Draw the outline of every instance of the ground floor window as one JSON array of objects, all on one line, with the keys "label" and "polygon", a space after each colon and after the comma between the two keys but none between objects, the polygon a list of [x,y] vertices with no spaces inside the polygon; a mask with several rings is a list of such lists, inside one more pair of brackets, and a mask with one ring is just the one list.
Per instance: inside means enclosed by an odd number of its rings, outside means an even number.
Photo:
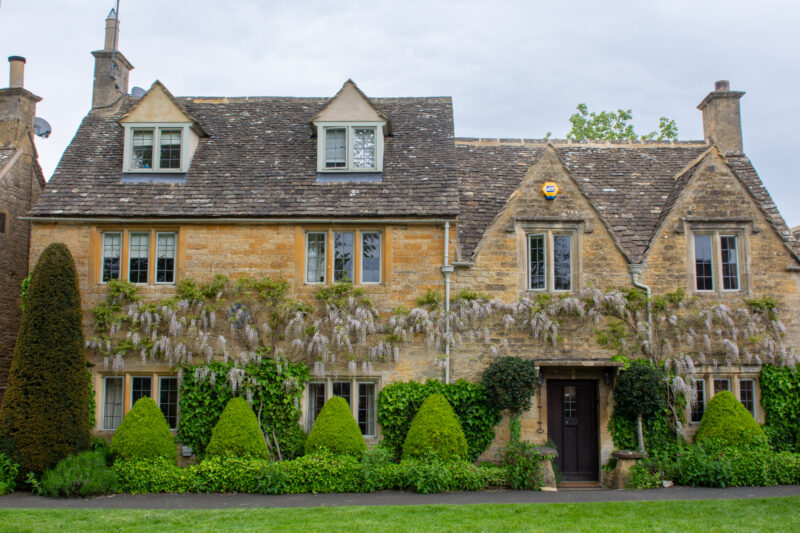
[{"label": "ground floor window", "polygon": [[755,417],[755,379],[739,379],[739,392],[740,400],[744,407]]},{"label": "ground floor window", "polygon": [[346,400],[351,409],[363,436],[373,436],[377,435],[376,421],[377,381],[359,378],[329,378],[309,382],[307,389],[307,431],[310,431],[325,402],[333,396],[339,396]]},{"label": "ground floor window", "polygon": [[123,377],[104,377],[103,421],[102,428],[106,430],[114,430],[121,424],[123,416],[123,385],[124,387]]},{"label": "ground floor window", "polygon": [[178,418],[178,382],[177,377],[159,377],[160,384],[159,401],[159,405],[167,421],[168,425],[171,429],[177,428]]},{"label": "ground floor window", "polygon": [[115,376],[103,376],[102,381],[102,416],[100,428],[104,430],[114,430],[118,428],[126,414],[138,400],[144,397],[150,397],[156,401],[165,417],[170,429],[176,429],[178,422],[178,394],[179,390],[177,377],[154,374],[144,375],[137,375],[127,374]]},{"label": "ground floor window", "polygon": [[698,424],[701,420],[705,409],[705,382],[702,380],[694,380],[695,391],[694,398],[691,404],[691,421]]},{"label": "ground floor window", "polygon": [[689,403],[690,420],[693,424],[701,422],[706,406],[713,396],[723,391],[729,392],[739,399],[743,406],[757,419],[757,388],[756,377],[749,373],[742,377],[734,371],[731,375],[714,375],[694,380],[695,392]]}]

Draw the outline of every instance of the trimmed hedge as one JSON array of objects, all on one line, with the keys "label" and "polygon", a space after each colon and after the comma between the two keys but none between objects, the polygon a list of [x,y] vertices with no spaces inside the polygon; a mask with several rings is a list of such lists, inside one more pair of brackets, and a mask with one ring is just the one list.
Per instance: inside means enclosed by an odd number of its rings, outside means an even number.
[{"label": "trimmed hedge", "polygon": [[778,367],[771,365],[764,365],[761,370],[759,379],[761,395],[760,401],[765,413],[765,424],[763,428],[768,437],[773,448],[778,451],[793,451],[800,452],[800,367]]},{"label": "trimmed hedge", "polygon": [[485,369],[482,375],[482,383],[485,387],[489,404],[499,411],[507,410],[512,418],[517,417],[530,409],[533,396],[536,390],[537,373],[535,364],[533,360],[512,356],[505,356],[495,360]]},{"label": "trimmed hedge", "polygon": [[116,458],[125,459],[142,459],[158,457],[164,457],[174,462],[177,461],[177,451],[176,444],[161,410],[151,398],[145,397],[139,399],[125,417],[113,437],[111,443],[111,451]]},{"label": "trimmed hedge", "polygon": [[416,458],[431,452],[445,461],[457,458],[466,459],[468,455],[468,447],[464,433],[452,408],[443,395],[437,393],[428,397],[422,405],[413,420],[404,444],[402,455],[403,459]]},{"label": "trimmed hedge", "polygon": [[305,443],[305,451],[307,455],[326,449],[335,455],[343,455],[360,456],[366,449],[366,444],[357,423],[352,414],[349,404],[343,398],[334,396],[326,402],[317,417]]},{"label": "trimmed hedge", "polygon": [[243,456],[250,455],[254,457],[269,458],[269,452],[266,442],[257,422],[256,417],[247,401],[239,396],[229,401],[212,432],[211,440],[205,452],[209,457],[218,456]]},{"label": "trimmed hedge", "polygon": [[733,394],[727,391],[722,391],[715,394],[705,410],[694,440],[699,443],[709,440],[719,440],[729,446],[752,446],[763,447],[768,443],[763,430],[743,405],[737,400]]},{"label": "trimmed hedge", "polygon": [[71,454],[88,449],[90,440],[90,428],[87,414],[90,406],[78,279],[73,259],[65,244],[55,243],[45,248],[32,272],[2,408],[0,412],[0,444],[3,451],[19,464],[19,478],[25,478],[28,472],[40,474]]},{"label": "trimmed hedge", "polygon": [[377,420],[381,424],[383,440],[381,444],[391,451],[395,458],[399,458],[413,418],[427,397],[435,393],[443,394],[455,411],[467,441],[469,452],[469,460],[474,461],[488,448],[495,436],[494,428],[501,420],[501,412],[490,406],[483,385],[460,380],[455,383],[445,384],[437,380],[430,380],[423,384],[415,381],[390,383],[379,392]]},{"label": "trimmed hedge", "polygon": [[66,458],[60,461],[55,468],[45,472],[38,486],[40,492],[51,497],[88,497],[113,493],[117,490],[118,480],[116,472],[107,466],[105,453],[101,451],[87,451]]}]

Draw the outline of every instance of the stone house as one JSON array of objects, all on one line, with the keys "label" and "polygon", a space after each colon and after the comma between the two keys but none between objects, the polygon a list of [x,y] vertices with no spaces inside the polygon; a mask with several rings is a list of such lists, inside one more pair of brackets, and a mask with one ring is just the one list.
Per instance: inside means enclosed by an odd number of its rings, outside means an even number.
[{"label": "stone house", "polygon": [[[31,262],[49,242],[66,242],[76,259],[85,308],[105,298],[105,281],[118,278],[136,282],[147,299],[172,295],[176,281],[186,277],[207,281],[218,273],[284,278],[296,298],[309,299],[320,286],[342,279],[352,280],[383,310],[414,303],[425,291],[483,291],[508,302],[541,291],[562,295],[585,287],[626,288],[644,284],[657,294],[683,288],[689,295],[734,303],[748,297],[768,294],[780,297],[791,342],[797,341],[798,247],[742,148],[738,93],[722,82],[701,102],[705,140],[685,142],[580,142],[509,139],[455,138],[451,98],[368,98],[349,79],[333,98],[223,97],[175,97],[157,80],[143,96],[128,95],[129,62],[115,48],[119,23],[113,15],[107,20],[105,49],[97,52],[92,106],[27,220],[32,223]],[[510,339],[513,354],[536,360],[542,380],[532,408],[523,418],[523,437],[543,444],[551,436],[562,451],[559,460],[566,479],[598,480],[614,445],[606,428],[612,408],[611,386],[618,366],[588,332],[577,331],[554,348],[526,339]],[[325,399],[334,394],[347,397],[367,439],[374,442],[381,434],[375,420],[375,398],[382,387],[395,380],[478,379],[488,359],[485,346],[469,343],[452,349],[445,367],[422,349],[409,347],[398,362],[376,363],[370,372],[351,371],[346,364],[332,365],[306,387],[302,421],[309,427]],[[178,424],[176,371],[163,362],[131,362],[119,373],[95,360],[94,384],[99,408],[96,431],[113,431],[138,396],[153,395],[173,425]],[[731,389],[761,422],[757,365],[706,369],[691,421],[716,390]],[[507,425],[501,424],[489,458],[507,438]],[[555,183],[558,196],[548,201],[542,190]]]},{"label": "stone house", "polygon": [[10,78],[9,87],[0,89],[0,404],[3,399],[21,315],[20,302],[20,290],[22,282],[28,271],[28,253],[30,242],[30,222],[19,219],[28,213],[38,199],[45,184],[44,176],[39,165],[33,136],[36,104],[42,99],[24,88],[24,72],[25,58],[12,55],[9,59],[10,67]]}]

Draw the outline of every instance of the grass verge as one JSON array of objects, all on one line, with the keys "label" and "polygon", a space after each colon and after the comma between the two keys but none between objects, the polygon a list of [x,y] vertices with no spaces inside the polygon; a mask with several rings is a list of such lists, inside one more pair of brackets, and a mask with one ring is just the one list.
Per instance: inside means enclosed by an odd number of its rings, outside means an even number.
[{"label": "grass verge", "polygon": [[228,531],[363,531],[485,531],[489,532],[514,531],[682,531],[714,532],[747,531],[800,531],[800,496],[766,499],[693,501],[619,502],[571,504],[513,504],[341,507],[315,508],[270,508],[213,510],[43,509],[0,510],[0,530],[5,531]]}]

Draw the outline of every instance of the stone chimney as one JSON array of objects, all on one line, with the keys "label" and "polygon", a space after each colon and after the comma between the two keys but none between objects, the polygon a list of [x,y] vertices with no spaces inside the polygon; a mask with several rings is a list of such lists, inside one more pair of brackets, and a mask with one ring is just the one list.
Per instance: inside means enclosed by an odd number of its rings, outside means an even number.
[{"label": "stone chimney", "polygon": [[715,83],[715,89],[707,95],[697,108],[702,111],[704,135],[706,141],[715,144],[725,153],[742,153],[743,149],[740,110],[740,99],[746,93],[741,91],[731,91],[729,80],[720,80]]},{"label": "stone chimney", "polygon": [[22,139],[33,129],[36,105],[42,99],[24,88],[24,67],[26,62],[25,58],[18,56],[12,56],[8,58],[10,65],[9,87],[0,89],[0,147],[9,146],[17,146]]},{"label": "stone chimney", "polygon": [[128,89],[129,72],[135,67],[118,51],[119,39],[119,22],[116,11],[112,9],[106,19],[104,49],[91,52],[95,59],[94,79],[92,101],[92,108],[111,106],[121,97],[127,95]]}]

